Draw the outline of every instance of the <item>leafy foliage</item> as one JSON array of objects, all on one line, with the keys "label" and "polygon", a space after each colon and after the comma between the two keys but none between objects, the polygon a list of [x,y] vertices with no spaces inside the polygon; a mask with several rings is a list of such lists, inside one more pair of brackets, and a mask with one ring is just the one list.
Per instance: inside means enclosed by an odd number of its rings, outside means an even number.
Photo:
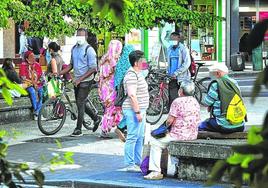
[{"label": "leafy foliage", "polygon": [[[3,137],[5,137],[8,135],[8,131],[2,130],[0,132],[0,185],[5,185],[11,188],[20,187],[15,183],[15,179],[20,182],[25,183],[24,175],[25,176],[32,176],[39,187],[42,187],[44,183],[45,177],[45,176],[41,170],[40,170],[42,166],[50,166],[51,171],[54,171],[53,168],[58,165],[72,164],[74,163],[73,156],[73,152],[66,152],[62,154],[56,153],[54,153],[52,158],[51,159],[47,159],[43,157],[43,163],[42,165],[32,169],[28,164],[24,163],[16,163],[8,161],[5,159],[7,154],[8,145],[7,143],[3,141]],[[61,143],[57,142],[58,147],[61,147]]]},{"label": "leafy foliage", "polygon": [[[31,36],[36,36],[53,38],[67,35],[68,36],[72,35],[78,27],[83,27],[88,28],[91,32],[96,34],[109,31],[113,31],[120,35],[127,33],[133,28],[142,28],[146,29],[161,25],[162,22],[179,22],[187,24],[190,23],[197,27],[201,27],[212,26],[214,22],[224,19],[208,13],[202,13],[195,11],[189,11],[187,8],[188,1],[184,0],[143,0],[145,1],[137,0],[60,0],[33,0],[29,1],[19,0],[5,0],[1,9],[6,10],[5,19],[10,17],[18,23],[22,23],[26,20],[29,24],[29,27],[25,33]],[[6,22],[3,22],[0,26],[6,26]]]},{"label": "leafy foliage", "polygon": [[268,150],[268,137],[263,137],[262,134],[268,127],[268,116],[267,114],[265,123],[266,127],[261,128],[253,127],[249,130],[247,139],[248,145],[236,146],[232,149],[236,152],[226,160],[221,160],[216,163],[213,168],[206,183],[208,186],[212,185],[216,182],[220,181],[222,176],[226,173],[229,174],[229,181],[235,184],[237,188],[242,186],[243,182],[248,182],[251,187],[257,188],[261,188],[266,184],[265,188],[268,184]]},{"label": "leafy foliage", "polygon": [[12,105],[13,101],[10,93],[9,90],[15,90],[22,94],[23,95],[27,95],[26,89],[25,91],[23,88],[16,84],[12,82],[7,78],[5,73],[3,69],[0,68],[0,88],[2,88],[2,95],[4,98],[8,105]]}]

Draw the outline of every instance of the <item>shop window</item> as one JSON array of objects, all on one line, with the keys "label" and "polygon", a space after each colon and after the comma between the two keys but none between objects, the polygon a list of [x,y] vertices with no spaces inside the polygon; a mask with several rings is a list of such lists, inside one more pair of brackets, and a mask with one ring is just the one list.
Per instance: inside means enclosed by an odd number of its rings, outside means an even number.
[{"label": "shop window", "polygon": [[[213,27],[201,28],[203,29],[192,27],[191,30],[191,51],[193,56],[195,60],[215,60],[216,58],[216,44],[215,40],[216,34],[214,31],[214,25]],[[208,13],[213,14],[215,9],[214,4],[211,3],[213,2],[208,2],[206,5],[203,1],[204,4],[195,4],[192,9],[201,12],[206,12]],[[198,2],[199,1],[195,2],[198,3]]]}]

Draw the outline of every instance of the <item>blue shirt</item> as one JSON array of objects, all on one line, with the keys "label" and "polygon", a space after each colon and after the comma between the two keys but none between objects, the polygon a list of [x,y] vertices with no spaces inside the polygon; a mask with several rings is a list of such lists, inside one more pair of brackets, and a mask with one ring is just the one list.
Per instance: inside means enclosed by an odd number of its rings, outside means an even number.
[{"label": "blue shirt", "polygon": [[[97,59],[95,50],[90,46],[87,50],[87,53],[86,51],[86,47],[90,44],[86,43],[82,45],[77,45],[73,48],[72,53],[71,63],[73,66],[74,72],[74,76],[76,80],[83,76],[85,74],[91,69],[93,69],[97,68]],[[94,79],[94,75],[93,74],[84,80],[82,81],[88,81]]]},{"label": "blue shirt", "polygon": [[[234,125],[229,123],[229,122],[226,118],[221,115],[221,102],[219,98],[218,89],[218,83],[216,82],[214,82],[210,87],[207,95],[204,100],[204,103],[208,106],[213,107],[212,115],[216,118],[217,124],[225,128],[235,128],[240,127],[244,125],[244,122]],[[231,78],[227,75],[223,76],[227,78],[231,81],[239,88],[237,81]]]},{"label": "blue shirt", "polygon": [[177,79],[177,81],[188,80],[190,79],[190,74],[189,70],[188,70],[191,63],[189,50],[181,43],[179,43],[177,47],[174,50],[173,46],[171,46],[167,49],[168,61],[168,67],[167,71],[168,75],[172,76],[175,75]]},{"label": "blue shirt", "polygon": [[169,60],[168,75],[172,76],[179,67],[180,69],[181,63],[182,62],[179,62],[180,55],[179,57],[180,50],[179,46],[175,48],[171,47],[168,50],[169,54],[168,59],[169,57]]}]

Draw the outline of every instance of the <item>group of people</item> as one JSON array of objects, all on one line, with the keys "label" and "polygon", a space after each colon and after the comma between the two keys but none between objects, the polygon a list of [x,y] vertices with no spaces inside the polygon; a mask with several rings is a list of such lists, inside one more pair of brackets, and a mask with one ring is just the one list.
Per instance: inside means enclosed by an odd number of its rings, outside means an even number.
[{"label": "group of people", "polygon": [[[109,134],[113,128],[122,141],[125,142],[124,155],[124,160],[127,171],[134,172],[140,171],[140,165],[142,161],[142,156],[146,118],[146,110],[149,105],[149,98],[148,85],[145,80],[147,65],[143,52],[139,50],[135,50],[133,46],[128,44],[123,44],[118,40],[111,40],[109,44],[107,52],[97,64],[97,57],[95,49],[87,41],[89,36],[87,30],[83,29],[78,29],[76,37],[77,41],[71,52],[71,62],[66,68],[62,69],[63,61],[58,52],[60,47],[54,41],[48,45],[48,52],[51,56],[47,69],[49,75],[63,75],[69,72],[73,69],[74,75],[73,79],[75,96],[78,112],[78,117],[75,130],[73,131],[72,136],[82,136],[82,126],[85,111],[94,121],[93,133],[97,130],[100,124],[101,128],[100,138],[109,138]],[[228,68],[222,63],[217,63],[209,68],[211,78],[217,81],[212,81],[208,89],[208,93],[204,101],[212,117],[202,122],[200,118],[200,105],[194,97],[195,90],[195,86],[191,79],[189,68],[191,62],[190,53],[186,46],[183,45],[180,39],[180,33],[174,31],[170,37],[170,45],[167,51],[167,56],[168,64],[167,73],[172,79],[169,83],[169,113],[165,125],[171,128],[164,138],[157,139],[153,138],[150,142],[151,146],[150,155],[149,169],[151,173],[143,177],[146,179],[163,179],[160,166],[161,151],[168,146],[169,142],[179,140],[192,140],[197,139],[198,130],[213,131],[224,133],[230,133],[244,130],[245,121],[237,122],[230,122],[226,117],[226,112],[230,99],[226,100],[222,94],[227,94],[226,89],[226,85],[231,85],[241,98],[241,94],[237,82],[228,76]],[[13,73],[7,73],[16,83],[21,84],[26,88],[30,95],[35,115],[38,114],[42,104],[42,84],[41,80],[42,72],[41,67],[35,60],[33,52],[29,51],[24,53],[25,61],[20,65],[19,77],[14,76]],[[102,118],[93,112],[85,102],[88,96],[90,88],[94,81],[94,74],[98,71],[97,81],[99,88],[99,96],[104,108],[104,114]],[[115,106],[118,89],[122,83],[126,94],[126,98],[121,106]],[[127,136],[124,135],[124,129],[127,129]],[[12,67],[9,59],[9,65],[6,67]]]}]

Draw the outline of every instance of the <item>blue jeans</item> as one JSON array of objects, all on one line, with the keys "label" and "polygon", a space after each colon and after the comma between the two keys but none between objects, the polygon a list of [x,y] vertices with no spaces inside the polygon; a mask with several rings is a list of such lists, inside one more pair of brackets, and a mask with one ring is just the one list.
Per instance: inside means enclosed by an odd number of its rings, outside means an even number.
[{"label": "blue jeans", "polygon": [[127,130],[127,137],[125,145],[124,157],[124,161],[127,166],[136,165],[134,164],[139,165],[141,164],[143,147],[144,135],[145,130],[146,114],[146,110],[141,110],[141,114],[143,118],[142,122],[138,122],[135,112],[131,109],[123,109],[123,113],[125,118],[126,118]]},{"label": "blue jeans", "polygon": [[[42,102],[43,92],[42,86],[41,88],[38,88],[37,92],[37,96],[36,95],[36,91],[34,87],[29,87],[25,90],[27,90],[30,96],[31,101],[34,112],[34,115],[38,115],[39,112],[42,106]],[[38,98],[36,97],[38,96]]]},{"label": "blue jeans", "polygon": [[243,132],[244,128],[244,126],[234,128],[230,129],[225,128],[218,124],[216,120],[216,118],[210,118],[200,123],[198,129],[200,131],[205,131],[218,132],[223,134],[227,134],[237,132]]}]

